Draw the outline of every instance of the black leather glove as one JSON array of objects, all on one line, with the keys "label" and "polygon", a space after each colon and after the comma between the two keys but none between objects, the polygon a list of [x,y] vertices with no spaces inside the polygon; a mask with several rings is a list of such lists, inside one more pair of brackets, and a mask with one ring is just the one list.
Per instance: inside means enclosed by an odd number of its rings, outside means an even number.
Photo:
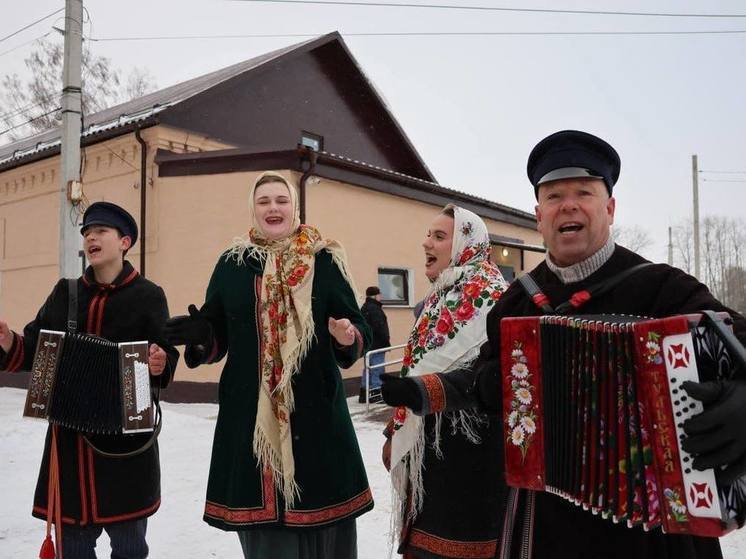
[{"label": "black leather glove", "polygon": [[202,316],[200,312],[195,305],[191,304],[188,306],[189,315],[176,316],[166,321],[163,332],[164,338],[172,345],[208,345],[212,340],[212,328],[208,320]]},{"label": "black leather glove", "polygon": [[405,377],[401,377],[398,375],[383,373],[379,376],[382,382],[381,389],[381,395],[386,404],[392,407],[405,406],[411,409],[415,412],[419,412],[422,408],[422,398],[418,389],[414,381]]},{"label": "black leather glove", "polygon": [[681,443],[685,451],[694,455],[693,467],[700,470],[715,468],[719,484],[728,485],[746,473],[746,382],[731,380],[700,382],[685,381],[682,386],[689,396],[703,402],[704,411],[686,421],[683,427],[688,437]]}]

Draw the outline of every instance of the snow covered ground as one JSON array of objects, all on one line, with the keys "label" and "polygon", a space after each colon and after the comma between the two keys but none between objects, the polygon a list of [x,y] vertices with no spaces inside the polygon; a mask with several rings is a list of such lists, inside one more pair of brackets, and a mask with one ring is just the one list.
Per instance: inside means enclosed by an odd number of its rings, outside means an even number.
[{"label": "snow covered ground", "polygon": [[[237,537],[209,527],[201,521],[211,445],[217,406],[205,404],[164,404],[164,426],[160,438],[162,477],[162,505],[158,513],[149,520],[148,537],[152,557],[158,559],[241,558]],[[36,557],[44,535],[45,523],[29,516],[46,426],[46,423],[20,418],[26,391],[12,388],[0,388],[0,559]],[[363,407],[351,398],[349,403],[376,503],[374,510],[358,519],[359,559],[384,559],[388,554],[388,537],[390,505],[388,476],[380,461],[382,422],[365,415]],[[730,534],[721,540],[725,559],[743,559],[746,555],[746,529]],[[110,555],[107,539],[104,535],[99,541],[98,556],[102,559]]]}]

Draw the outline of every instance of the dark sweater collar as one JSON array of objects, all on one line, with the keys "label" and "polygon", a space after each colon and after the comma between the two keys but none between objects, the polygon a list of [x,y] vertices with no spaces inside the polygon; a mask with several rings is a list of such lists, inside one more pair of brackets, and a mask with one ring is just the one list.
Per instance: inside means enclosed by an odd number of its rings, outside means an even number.
[{"label": "dark sweater collar", "polygon": [[101,284],[96,281],[93,268],[89,265],[86,269],[84,275],[82,276],[82,280],[85,285],[91,287],[95,287],[99,289],[113,290],[124,286],[135,280],[139,274],[133,267],[129,261],[125,260],[122,270],[111,284]]},{"label": "dark sweater collar", "polygon": [[382,302],[377,300],[373,297],[366,297],[366,302],[370,302],[375,304],[379,306],[382,306]]}]

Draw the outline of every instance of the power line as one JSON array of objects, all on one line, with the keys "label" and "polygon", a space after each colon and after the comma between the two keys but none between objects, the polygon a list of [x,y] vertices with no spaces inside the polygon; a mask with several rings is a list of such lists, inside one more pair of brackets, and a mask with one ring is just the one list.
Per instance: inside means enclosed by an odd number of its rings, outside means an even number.
[{"label": "power line", "polygon": [[702,178],[703,182],[709,182],[730,183],[746,183],[746,180],[728,179],[712,179]]},{"label": "power line", "polygon": [[[735,35],[746,34],[746,29],[739,30],[712,30],[690,31],[568,31],[546,32],[516,31],[512,32],[488,31],[460,32],[364,32],[340,33],[346,37],[427,37],[450,36],[654,36],[677,35]],[[89,41],[101,42],[164,40],[197,40],[267,38],[299,38],[320,37],[323,33],[288,33],[284,34],[251,34],[229,35],[195,35],[173,36],[144,36],[122,37],[86,37]]]},{"label": "power line", "polygon": [[0,38],[0,43],[20,33],[25,30],[58,13],[66,9],[63,7],[39,19],[4,37]]},{"label": "power line", "polygon": [[26,125],[34,121],[42,118],[49,115],[61,110],[61,107],[58,107],[50,111],[37,116],[28,120],[24,122],[9,128],[1,132],[0,131],[0,136],[1,136],[13,130]]},{"label": "power line", "polygon": [[19,45],[8,50],[0,52],[0,57],[15,51],[29,44],[44,38],[49,35],[52,31],[49,31],[37,37]]},{"label": "power line", "polygon": [[12,110],[0,115],[0,119],[6,119],[16,117],[38,106],[46,105],[48,100],[49,99],[43,99],[45,100],[30,103],[26,105]]},{"label": "power line", "polygon": [[278,3],[320,5],[336,5],[354,7],[387,7],[460,10],[508,12],[596,15],[631,16],[654,17],[707,18],[746,18],[746,14],[688,13],[648,12],[608,11],[586,10],[556,9],[518,8],[432,4],[395,3],[391,2],[375,2],[316,0],[237,0],[245,2]]},{"label": "power line", "polygon": [[746,174],[746,171],[728,171],[706,170],[701,170],[698,172],[702,173],[713,174]]}]

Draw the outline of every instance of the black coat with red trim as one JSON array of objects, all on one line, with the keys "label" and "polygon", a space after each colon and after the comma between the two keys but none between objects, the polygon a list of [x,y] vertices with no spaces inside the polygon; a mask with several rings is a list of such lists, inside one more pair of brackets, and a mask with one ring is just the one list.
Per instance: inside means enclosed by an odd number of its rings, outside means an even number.
[{"label": "black coat with red trim", "polygon": [[[508,500],[501,509],[498,521],[503,527],[502,542],[514,542],[506,554],[498,557],[512,558],[528,556],[537,559],[560,557],[604,559],[718,559],[721,555],[718,539],[664,534],[659,528],[646,533],[640,526],[631,529],[594,515],[552,494],[543,492],[536,493],[533,522],[528,528],[523,521],[526,515],[525,490],[524,496],[514,503]],[[663,264],[656,264],[636,272],[607,293],[587,300],[572,315],[602,314],[627,314],[657,318],[706,310],[725,311],[732,316],[734,333],[742,342],[746,342],[746,319],[717,301],[704,284],[679,269]],[[488,340],[482,347],[479,359],[473,369],[440,375],[446,394],[446,410],[461,409],[480,404],[502,416],[499,388],[500,370],[500,320],[505,317],[541,315],[541,311],[518,282],[514,282],[489,313],[487,322]],[[582,281],[564,285],[544,262],[529,272],[554,309],[574,295],[645,261],[642,257],[618,245],[609,260],[598,270]],[[494,375],[494,401],[478,401],[474,381],[478,375]],[[499,451],[494,458],[495,477],[503,481],[504,437],[499,439]],[[533,554],[523,555],[529,548]]]},{"label": "black coat with red trim", "polygon": [[[143,453],[130,458],[108,458],[95,453],[78,432],[58,427],[58,443],[63,523],[80,525],[103,524],[141,518],[153,514],[160,506],[160,469],[157,443]],[[114,342],[145,340],[163,347],[168,356],[166,368],[161,376],[150,376],[153,387],[166,387],[173,375],[179,355],[178,351],[161,338],[161,328],[169,316],[165,294],[159,286],[140,276],[126,260],[123,270],[111,285],[100,285],[95,282],[91,267],[77,280],[78,296],[78,331],[95,334]],[[38,334],[41,329],[66,331],[68,308],[68,281],[60,279],[33,321],[26,326],[22,336],[14,332],[13,346],[6,355],[0,348],[0,369],[10,371],[29,370],[32,365]],[[97,435],[88,437],[95,446],[107,452],[124,453],[138,448],[150,438],[150,433],[127,435]],[[51,427],[48,431],[34,499],[33,516],[46,519]]]}]

